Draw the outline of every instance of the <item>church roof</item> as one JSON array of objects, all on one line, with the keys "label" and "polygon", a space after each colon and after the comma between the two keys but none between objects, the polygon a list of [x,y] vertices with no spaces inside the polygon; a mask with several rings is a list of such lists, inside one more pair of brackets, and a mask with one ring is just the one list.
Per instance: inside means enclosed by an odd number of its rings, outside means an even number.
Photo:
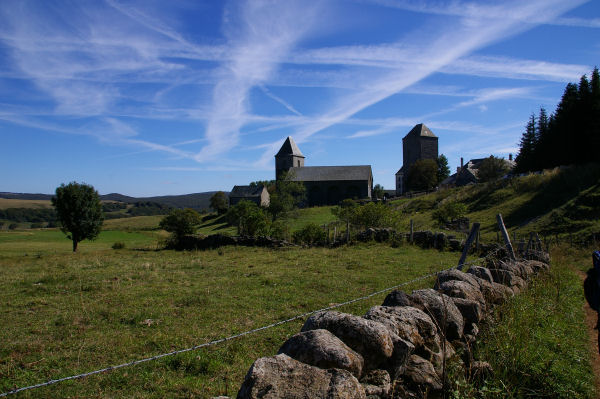
[{"label": "church roof", "polygon": [[245,186],[235,185],[229,195],[230,198],[233,197],[251,198],[260,196],[264,188],[264,185],[252,186]]},{"label": "church roof", "polygon": [[356,165],[354,166],[322,166],[300,167],[294,167],[290,169],[291,179],[295,181],[346,181],[369,180],[372,176],[371,165]]},{"label": "church roof", "polygon": [[421,123],[414,126],[411,130],[405,137],[406,138],[410,136],[427,137],[431,137],[435,138],[437,137],[425,124]]},{"label": "church roof", "polygon": [[275,156],[288,155],[292,155],[301,157],[305,158],[304,157],[303,155],[294,141],[291,136],[288,136],[279,151]]}]

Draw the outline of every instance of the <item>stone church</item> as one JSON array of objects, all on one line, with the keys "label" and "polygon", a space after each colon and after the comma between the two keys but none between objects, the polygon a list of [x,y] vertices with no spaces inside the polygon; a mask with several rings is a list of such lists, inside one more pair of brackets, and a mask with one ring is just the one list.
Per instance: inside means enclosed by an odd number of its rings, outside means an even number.
[{"label": "stone church", "polygon": [[287,137],[280,150],[275,156],[276,174],[276,179],[280,179],[283,173],[287,172],[291,180],[302,182],[306,188],[307,206],[334,205],[345,199],[367,199],[371,197],[373,182],[371,165],[337,166],[304,166],[305,157],[291,137]]},{"label": "stone church", "polygon": [[437,160],[438,156],[438,139],[428,127],[421,123],[414,126],[406,136],[402,139],[403,147],[403,165],[400,170],[396,173],[396,195],[399,196],[408,191],[406,184],[407,176],[409,168],[418,160],[427,159]]}]

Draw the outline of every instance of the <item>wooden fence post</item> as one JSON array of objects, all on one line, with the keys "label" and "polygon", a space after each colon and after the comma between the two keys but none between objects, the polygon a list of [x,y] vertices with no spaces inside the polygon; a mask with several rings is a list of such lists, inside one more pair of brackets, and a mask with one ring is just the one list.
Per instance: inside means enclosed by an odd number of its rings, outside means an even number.
[{"label": "wooden fence post", "polygon": [[530,231],[529,238],[526,249],[525,254],[526,258],[528,256],[533,244],[533,240],[534,234],[535,233],[531,232]]},{"label": "wooden fence post", "polygon": [[346,243],[348,244],[350,241],[350,223],[348,219],[347,223],[346,238]]},{"label": "wooden fence post", "polygon": [[479,223],[473,223],[471,231],[465,243],[464,249],[460,259],[458,263],[457,268],[458,270],[462,270],[465,261],[470,247],[473,242],[477,236],[479,231],[480,225]]},{"label": "wooden fence post", "polygon": [[543,249],[542,242],[540,238],[538,233],[536,231],[535,235],[537,243],[537,249],[538,251],[542,251]]},{"label": "wooden fence post", "polygon": [[413,223],[413,219],[411,219],[410,222],[410,231],[409,240],[412,245],[413,242],[413,229],[414,225]]},{"label": "wooden fence post", "polygon": [[503,221],[501,213],[497,215],[498,226],[503,236],[508,253],[509,256],[512,260],[516,260],[516,256],[515,256],[513,247],[511,243],[510,238],[507,231]]}]

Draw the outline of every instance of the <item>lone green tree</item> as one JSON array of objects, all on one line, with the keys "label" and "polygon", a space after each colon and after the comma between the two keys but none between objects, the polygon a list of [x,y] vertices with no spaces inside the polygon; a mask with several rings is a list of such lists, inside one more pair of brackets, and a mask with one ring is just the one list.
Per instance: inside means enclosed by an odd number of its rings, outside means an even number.
[{"label": "lone green tree", "polygon": [[73,243],[73,252],[77,251],[78,243],[85,239],[92,240],[96,238],[100,232],[104,217],[98,192],[90,185],[83,183],[72,182],[66,185],[62,184],[56,190],[55,195],[52,199],[52,203],[55,208],[58,220],[60,221],[61,229]]},{"label": "lone green tree", "polygon": [[227,197],[223,191],[217,191],[210,199],[210,207],[214,210],[220,215],[226,214],[228,206],[228,201]]}]

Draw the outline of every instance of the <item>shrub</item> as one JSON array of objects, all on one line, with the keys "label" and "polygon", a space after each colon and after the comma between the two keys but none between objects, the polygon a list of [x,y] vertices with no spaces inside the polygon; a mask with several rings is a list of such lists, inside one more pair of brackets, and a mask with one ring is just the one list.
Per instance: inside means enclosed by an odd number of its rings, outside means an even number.
[{"label": "shrub", "polygon": [[407,186],[410,191],[430,190],[436,186],[438,181],[438,165],[436,161],[431,159],[421,159],[423,160],[418,160],[409,168],[407,176]]},{"label": "shrub", "polygon": [[443,204],[438,208],[434,211],[432,216],[438,221],[440,225],[443,225],[459,218],[463,217],[467,212],[467,208],[465,204],[460,202],[447,202]]},{"label": "shrub", "polygon": [[320,243],[324,243],[326,240],[326,234],[322,227],[315,223],[309,223],[300,230],[293,233],[293,240],[295,243],[311,245]]},{"label": "shrub", "polygon": [[125,247],[126,246],[124,242],[116,242],[112,245],[112,249],[117,250],[124,249]]},{"label": "shrub", "polygon": [[194,210],[189,208],[185,209],[174,209],[159,222],[159,227],[171,233],[175,245],[180,242],[183,236],[191,234],[195,232],[198,225],[201,224],[201,216]]},{"label": "shrub", "polygon": [[288,221],[284,219],[278,219],[271,224],[271,237],[273,238],[287,240],[290,236],[290,229]]},{"label": "shrub", "polygon": [[37,223],[32,223],[31,226],[32,229],[36,229],[44,227],[42,223],[36,222]]},{"label": "shrub", "polygon": [[478,172],[478,178],[480,182],[486,182],[495,180],[501,177],[510,171],[510,168],[507,163],[503,159],[491,156],[482,161],[479,167]]},{"label": "shrub", "polygon": [[243,200],[234,206],[229,208],[226,217],[229,224],[238,227],[238,234],[251,236],[262,235],[268,235],[270,222],[267,216],[264,212],[256,203],[247,200]]},{"label": "shrub", "polygon": [[372,228],[395,227],[398,221],[398,213],[388,206],[383,204],[378,204],[371,202],[360,206],[352,201],[346,202],[346,200],[339,206],[332,209],[332,213],[342,222],[349,222],[354,225],[364,228]]},{"label": "shrub", "polygon": [[8,225],[8,229],[10,230],[14,230],[18,228],[18,224],[14,223],[12,223]]}]

